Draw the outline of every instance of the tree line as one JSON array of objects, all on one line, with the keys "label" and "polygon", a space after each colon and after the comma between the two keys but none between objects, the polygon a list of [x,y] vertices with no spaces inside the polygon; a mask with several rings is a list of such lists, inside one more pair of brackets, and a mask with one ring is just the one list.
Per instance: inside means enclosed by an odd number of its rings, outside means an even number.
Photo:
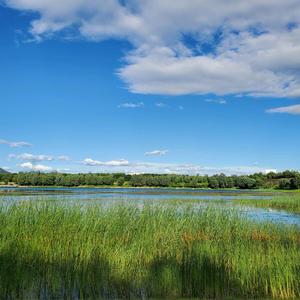
[{"label": "tree line", "polygon": [[288,190],[295,189],[300,189],[300,173],[296,171],[286,171],[278,173],[270,173],[266,174],[260,173],[245,176],[227,176],[224,174],[210,176],[204,175],[197,175],[193,176],[189,175],[165,174],[140,174],[132,175],[121,173],[106,174],[102,173],[85,173],[77,174],[55,173],[25,172],[4,174],[0,174],[0,183],[5,184],[12,183],[23,186],[60,186],[67,187],[90,186],[109,186],[132,187],[167,187],[190,188],[205,188],[218,189],[229,188],[246,189],[269,188],[284,189]]}]

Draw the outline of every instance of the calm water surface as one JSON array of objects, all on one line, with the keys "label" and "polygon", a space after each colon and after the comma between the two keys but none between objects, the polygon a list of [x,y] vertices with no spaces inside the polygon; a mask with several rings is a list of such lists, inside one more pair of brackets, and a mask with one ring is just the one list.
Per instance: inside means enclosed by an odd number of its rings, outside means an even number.
[{"label": "calm water surface", "polygon": [[185,203],[193,205],[197,208],[205,206],[220,206],[225,209],[238,209],[240,213],[252,219],[260,221],[270,221],[280,223],[300,225],[300,216],[296,214],[276,210],[255,208],[244,206],[233,205],[234,199],[251,199],[255,200],[268,199],[274,195],[270,192],[245,191],[233,190],[208,190],[186,189],[161,189],[157,188],[149,189],[119,188],[0,188],[0,192],[5,194],[0,196],[1,201],[7,204],[28,201],[53,201],[70,205],[77,204],[87,205],[96,204],[109,207],[113,205],[126,204],[141,206],[147,203],[155,204],[156,203],[165,205],[177,203],[184,205]]}]

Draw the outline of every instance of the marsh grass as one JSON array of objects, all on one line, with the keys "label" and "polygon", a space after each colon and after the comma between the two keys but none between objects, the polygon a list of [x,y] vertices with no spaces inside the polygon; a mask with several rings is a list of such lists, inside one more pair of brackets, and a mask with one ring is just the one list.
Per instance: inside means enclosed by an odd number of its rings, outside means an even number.
[{"label": "marsh grass", "polygon": [[284,210],[300,214],[300,195],[295,194],[293,195],[289,194],[291,195],[281,196],[277,196],[270,199],[252,200],[253,199],[234,200],[234,203],[256,207],[267,208],[271,208],[280,210]]},{"label": "marsh grass", "polygon": [[300,229],[295,227],[263,223],[259,224],[242,219],[234,212],[223,212],[216,209],[208,208],[198,211],[189,208],[146,206],[142,208],[126,207],[115,207],[104,209],[99,206],[88,207],[55,205],[55,203],[27,203],[20,205],[0,206],[0,294],[3,299],[83,299],[122,298],[202,298],[211,299],[232,298],[293,298],[300,297]]}]

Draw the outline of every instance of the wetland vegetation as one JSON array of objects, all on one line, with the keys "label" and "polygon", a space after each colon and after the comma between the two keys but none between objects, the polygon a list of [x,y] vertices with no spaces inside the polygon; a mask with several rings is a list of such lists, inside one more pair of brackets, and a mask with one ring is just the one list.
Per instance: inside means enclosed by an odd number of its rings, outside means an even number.
[{"label": "wetland vegetation", "polygon": [[206,208],[196,211],[190,206],[180,206],[164,207],[147,205],[143,207],[118,206],[104,209],[100,206],[85,207],[60,205],[44,202],[24,202],[17,205],[1,205],[0,212],[0,293],[4,299],[56,299],[145,298],[189,298],[193,297],[211,299],[230,298],[279,298],[284,299],[300,297],[300,232],[298,226],[278,225],[264,222],[260,223],[254,222],[241,217],[234,211],[223,211],[219,209]]},{"label": "wetland vegetation", "polygon": [[300,194],[289,194],[287,195],[273,197],[269,199],[258,199],[254,200],[248,199],[243,199],[241,200],[239,199],[234,202],[244,205],[258,207],[265,208],[281,210],[284,210],[300,214]]},{"label": "wetland vegetation", "polygon": [[[300,220],[293,212],[298,212],[300,195],[296,192],[286,192],[238,190],[152,189],[114,188],[30,188],[1,188],[0,207],[0,294],[3,299],[156,299],[176,298],[181,299],[247,299],[251,298],[268,299],[296,299],[300,297]],[[267,218],[248,215],[247,207],[257,207],[283,209],[292,212],[282,218],[266,209]]]}]

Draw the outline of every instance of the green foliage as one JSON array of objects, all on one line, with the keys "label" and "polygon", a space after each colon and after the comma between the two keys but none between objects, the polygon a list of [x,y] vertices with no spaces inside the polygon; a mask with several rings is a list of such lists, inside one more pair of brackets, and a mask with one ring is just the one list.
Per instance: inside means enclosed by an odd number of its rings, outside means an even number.
[{"label": "green foliage", "polygon": [[283,190],[287,190],[291,188],[291,179],[285,178],[283,178],[279,180],[279,188]]},{"label": "green foliage", "polygon": [[47,173],[31,172],[23,172],[15,174],[0,174],[0,182],[8,183],[11,182],[25,186],[64,186],[68,187],[87,186],[113,186],[136,187],[167,187],[190,188],[207,188],[216,189],[233,188],[244,189],[267,188],[294,189],[300,189],[300,173],[295,171],[285,171],[280,173],[273,173],[266,174],[258,173],[247,176],[227,176],[224,174],[209,176],[206,175],[202,176],[198,175],[194,176],[171,174],[148,174],[130,175],[122,173],[115,173],[111,174],[99,173],[77,174]]},{"label": "green foliage", "polygon": [[235,186],[241,189],[250,189],[257,188],[257,183],[255,179],[245,176],[235,177]]}]

